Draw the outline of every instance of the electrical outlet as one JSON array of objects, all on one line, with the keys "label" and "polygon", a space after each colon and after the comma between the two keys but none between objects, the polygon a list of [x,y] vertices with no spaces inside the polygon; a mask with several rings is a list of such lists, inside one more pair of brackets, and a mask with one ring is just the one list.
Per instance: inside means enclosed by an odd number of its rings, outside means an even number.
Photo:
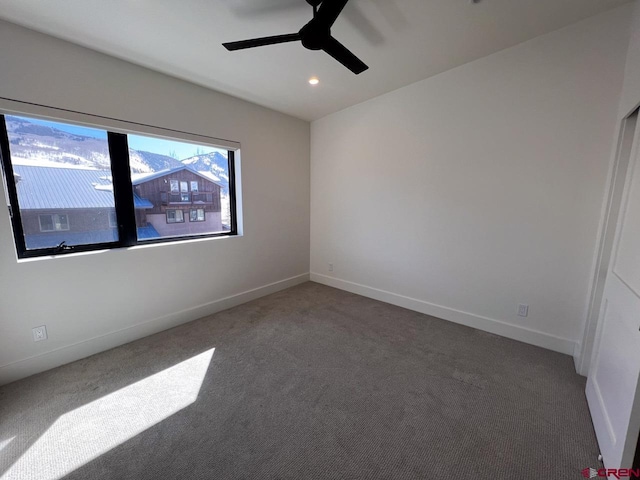
[{"label": "electrical outlet", "polygon": [[328,266],[328,270],[329,272],[333,272],[333,263],[329,263]]},{"label": "electrical outlet", "polygon": [[528,315],[528,310],[529,306],[525,304],[519,304],[518,307],[518,316],[523,317],[527,317]]},{"label": "electrical outlet", "polygon": [[48,338],[46,328],[47,327],[43,325],[43,326],[36,327],[32,329],[33,338],[34,342],[42,341],[47,339]]}]

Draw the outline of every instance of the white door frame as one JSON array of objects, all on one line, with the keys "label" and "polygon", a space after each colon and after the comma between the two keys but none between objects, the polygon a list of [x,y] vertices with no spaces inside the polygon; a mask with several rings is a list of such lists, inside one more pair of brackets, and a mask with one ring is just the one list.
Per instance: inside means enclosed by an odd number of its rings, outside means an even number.
[{"label": "white door frame", "polygon": [[632,151],[634,134],[637,123],[640,119],[639,105],[621,119],[617,132],[617,141],[608,176],[608,187],[602,211],[598,236],[599,240],[594,263],[587,314],[582,341],[574,353],[574,358],[576,370],[580,375],[587,376],[593,353],[593,348],[602,301],[606,277],[611,257],[617,222],[620,211],[622,196],[628,171],[628,167]]}]

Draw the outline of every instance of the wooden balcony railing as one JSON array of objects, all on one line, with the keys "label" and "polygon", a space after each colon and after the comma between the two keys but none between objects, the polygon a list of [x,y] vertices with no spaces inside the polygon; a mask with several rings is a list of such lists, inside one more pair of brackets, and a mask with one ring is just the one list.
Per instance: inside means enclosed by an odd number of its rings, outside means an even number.
[{"label": "wooden balcony railing", "polygon": [[161,192],[161,201],[163,205],[176,204],[213,204],[214,202],[213,193],[209,192],[193,192],[175,193]]},{"label": "wooden balcony railing", "polygon": [[214,203],[213,200],[213,193],[201,192],[192,192],[192,203],[199,203],[210,204]]}]

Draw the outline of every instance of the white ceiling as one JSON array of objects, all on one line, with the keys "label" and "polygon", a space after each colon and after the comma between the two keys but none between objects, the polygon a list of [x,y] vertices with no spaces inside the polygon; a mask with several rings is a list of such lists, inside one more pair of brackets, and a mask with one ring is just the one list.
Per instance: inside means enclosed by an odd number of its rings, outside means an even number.
[{"label": "white ceiling", "polygon": [[[297,32],[313,15],[305,0],[34,0],[0,0],[0,18],[220,91],[308,120],[313,120],[376,96],[431,76],[623,4],[629,0],[483,0],[477,5],[468,0],[351,0],[334,26],[332,34],[371,67],[357,77],[324,53],[306,50],[297,42],[228,53],[220,43],[255,37]],[[322,82],[313,88],[306,82],[313,75]]]}]

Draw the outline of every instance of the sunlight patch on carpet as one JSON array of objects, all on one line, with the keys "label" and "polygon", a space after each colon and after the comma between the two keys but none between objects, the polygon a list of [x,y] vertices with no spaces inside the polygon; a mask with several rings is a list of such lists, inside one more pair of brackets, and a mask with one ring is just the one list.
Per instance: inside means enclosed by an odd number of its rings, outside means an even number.
[{"label": "sunlight patch on carpet", "polygon": [[0,440],[0,452],[7,446],[12,442],[15,437],[12,437],[4,440]]},{"label": "sunlight patch on carpet", "polygon": [[[206,374],[215,349],[211,349],[60,416],[0,479],[4,480],[29,478],[43,480],[57,480],[78,468],[148,429],[195,402]],[[8,445],[12,439],[0,441],[0,450]]]}]

